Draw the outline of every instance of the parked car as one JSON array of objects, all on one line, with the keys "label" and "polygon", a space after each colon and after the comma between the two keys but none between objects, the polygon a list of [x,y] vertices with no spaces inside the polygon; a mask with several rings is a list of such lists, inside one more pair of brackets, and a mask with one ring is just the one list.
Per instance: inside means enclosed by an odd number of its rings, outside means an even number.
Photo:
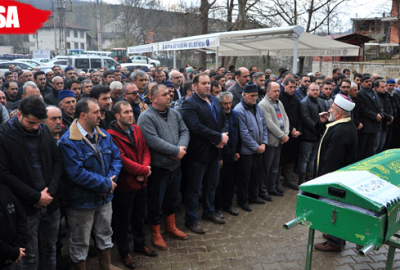
[{"label": "parked car", "polygon": [[50,58],[34,58],[31,60],[33,60],[41,64],[46,63],[52,61],[52,59]]},{"label": "parked car", "polygon": [[67,60],[54,60],[53,58],[53,60],[46,63],[42,63],[41,67],[40,65],[39,68],[40,70],[45,72],[47,70],[52,69],[53,66],[60,66],[60,67],[63,71],[67,66]]},{"label": "parked car", "polygon": [[114,70],[116,65],[119,63],[110,57],[103,56],[89,55],[74,55],[76,56],[72,56],[68,57],[68,65],[77,69],[78,72],[84,70],[84,69],[88,71],[92,69],[98,70],[97,69],[106,67],[109,69]]},{"label": "parked car", "polygon": [[122,68],[126,67],[130,72],[133,72],[135,68],[140,67],[142,70],[149,69],[154,66],[151,64],[143,64],[127,63],[122,63],[120,64]]},{"label": "parked car", "polygon": [[153,59],[150,58],[146,56],[140,55],[134,55],[130,57],[130,58],[134,64],[150,64],[154,66],[154,67],[159,66],[160,66],[160,61]]},{"label": "parked car", "polygon": [[42,64],[38,62],[31,59],[17,59],[14,61],[22,62],[30,64],[35,67],[37,67],[41,65]]},{"label": "parked car", "polygon": [[19,66],[21,67],[22,71],[32,70],[35,67],[31,65],[32,64],[22,62],[12,61],[7,61],[9,62],[4,62],[0,63],[0,71],[3,76],[4,72],[9,71],[9,67],[10,65]]}]

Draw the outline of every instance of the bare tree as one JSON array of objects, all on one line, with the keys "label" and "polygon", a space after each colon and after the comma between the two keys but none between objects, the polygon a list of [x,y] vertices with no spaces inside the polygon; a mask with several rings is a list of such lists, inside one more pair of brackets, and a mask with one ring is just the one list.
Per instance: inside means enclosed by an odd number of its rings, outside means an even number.
[{"label": "bare tree", "polygon": [[[212,0],[212,3],[207,0],[201,0],[200,9],[200,18],[201,30],[201,34],[207,34],[208,32],[209,16],[209,12],[211,8],[216,2],[216,0]],[[206,68],[206,52],[201,51],[203,52],[200,52],[199,65],[202,67]]]}]

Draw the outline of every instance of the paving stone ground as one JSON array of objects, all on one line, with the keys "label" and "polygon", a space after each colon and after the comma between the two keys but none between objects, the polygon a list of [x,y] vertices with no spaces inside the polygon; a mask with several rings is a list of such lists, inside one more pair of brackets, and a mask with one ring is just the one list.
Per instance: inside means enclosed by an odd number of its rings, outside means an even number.
[{"label": "paving stone ground", "polygon": [[[284,197],[273,197],[274,202],[268,202],[264,205],[252,205],[253,212],[246,212],[239,208],[239,216],[232,216],[225,212],[226,225],[217,225],[207,221],[200,221],[201,225],[207,230],[207,234],[201,235],[193,233],[184,227],[184,207],[180,205],[182,209],[177,215],[177,226],[189,235],[187,241],[179,241],[163,234],[169,250],[159,252],[159,257],[151,258],[137,254],[133,254],[139,269],[166,270],[191,269],[241,269],[245,270],[304,269],[306,260],[306,250],[308,238],[308,228],[299,225],[288,231],[282,229],[283,224],[295,218],[296,199],[297,191],[286,189]],[[312,269],[337,270],[385,269],[388,247],[384,246],[377,251],[373,251],[363,259],[356,254],[356,244],[347,243],[345,249],[339,253],[325,253],[314,250],[313,256]],[[121,262],[115,245],[112,251],[112,263],[122,269],[127,269]],[[100,269],[97,258],[89,258],[87,269],[92,270]],[[400,255],[398,250],[395,258],[394,269],[400,269]],[[320,232],[315,232],[315,244],[324,240]],[[149,230],[146,226],[147,244],[151,246]],[[68,249],[68,239],[64,239],[65,245],[64,252],[67,257]],[[202,217],[199,211],[197,216]]]}]

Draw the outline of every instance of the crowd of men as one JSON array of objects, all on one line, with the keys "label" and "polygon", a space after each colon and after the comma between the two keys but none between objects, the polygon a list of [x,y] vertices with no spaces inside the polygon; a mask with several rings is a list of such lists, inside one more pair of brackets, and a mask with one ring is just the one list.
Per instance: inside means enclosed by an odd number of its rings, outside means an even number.
[{"label": "crowd of men", "polygon": [[[134,235],[134,252],[154,257],[159,254],[146,244],[144,225],[150,225],[152,245],[159,250],[169,249],[159,226],[165,221],[165,233],[179,240],[188,240],[188,235],[176,226],[175,215],[181,210],[177,203],[183,198],[185,227],[197,234],[205,234],[196,211],[202,203],[201,219],[218,224],[225,224],[224,212],[234,216],[240,215],[233,202],[236,185],[237,204],[243,211],[252,211],[251,205],[272,202],[274,196],[284,196],[284,187],[297,190],[302,183],[388,149],[400,147],[400,139],[396,135],[400,128],[400,100],[399,79],[385,79],[376,74],[360,74],[335,68],[332,75],[308,74],[300,76],[281,68],[277,77],[269,69],[260,73],[256,67],[206,70],[190,66],[167,73],[160,67],[147,70],[134,69],[133,73],[117,64],[115,70],[104,69],[78,72],[69,66],[63,70],[57,65],[46,72],[16,71],[19,67],[10,67],[1,80],[0,103],[0,209],[2,230],[0,234],[0,268],[19,269],[69,269],[69,264],[61,255],[63,231],[60,227],[60,220],[65,217],[70,233],[69,255],[74,269],[85,269],[91,242],[96,246],[101,269],[118,269],[111,264],[111,249],[116,242],[123,264],[133,270],[136,266],[129,244],[128,232]],[[324,234],[328,241],[315,246],[321,251],[340,251],[344,246],[343,240]]]}]

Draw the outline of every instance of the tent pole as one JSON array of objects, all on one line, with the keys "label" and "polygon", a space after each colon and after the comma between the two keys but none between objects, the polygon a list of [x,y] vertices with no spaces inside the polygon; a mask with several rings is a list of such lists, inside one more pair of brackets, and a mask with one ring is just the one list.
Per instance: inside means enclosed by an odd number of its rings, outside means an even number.
[{"label": "tent pole", "polygon": [[174,50],[173,53],[173,58],[174,56],[173,63],[173,68],[176,69],[176,50]]},{"label": "tent pole", "polygon": [[296,33],[295,38],[294,50],[293,59],[293,68],[292,73],[295,74],[297,73],[297,67],[298,51],[299,35],[297,34]]},{"label": "tent pole", "polygon": [[217,47],[216,50],[216,59],[215,63],[216,61],[216,65],[215,69],[217,69],[219,66],[219,47]]}]

